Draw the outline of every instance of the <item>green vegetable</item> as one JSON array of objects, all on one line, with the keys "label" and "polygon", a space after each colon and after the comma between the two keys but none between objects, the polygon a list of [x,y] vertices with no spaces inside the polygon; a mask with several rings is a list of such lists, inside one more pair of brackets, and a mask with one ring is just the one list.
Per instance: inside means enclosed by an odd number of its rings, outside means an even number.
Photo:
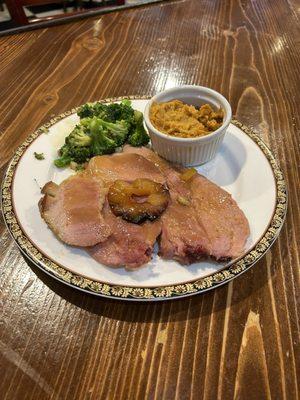
[{"label": "green vegetable", "polygon": [[103,127],[102,120],[95,117],[90,120],[90,130],[92,139],[91,148],[93,155],[97,155],[110,154],[114,152],[117,146],[117,145],[114,139],[110,138],[108,134],[108,130]]},{"label": "green vegetable", "polygon": [[121,101],[121,105],[123,105],[131,107],[131,103],[132,104],[130,99],[124,99]]},{"label": "green vegetable", "polygon": [[141,111],[135,110],[134,113],[134,120],[135,122],[134,127],[131,132],[128,139],[128,143],[135,147],[142,146],[143,146],[149,143],[149,137],[143,126],[143,115]]},{"label": "green vegetable", "polygon": [[76,125],[75,127],[68,137],[67,136],[65,141],[69,146],[73,146],[82,147],[89,146],[91,143],[91,138],[86,132],[87,130],[84,125]]},{"label": "green vegetable", "polygon": [[54,161],[55,165],[60,168],[65,167],[69,165],[71,161],[73,161],[79,164],[81,164],[89,160],[93,155],[92,155],[90,147],[72,146],[65,144],[59,151],[59,155],[60,157]]},{"label": "green vegetable", "polygon": [[124,120],[129,122],[134,116],[134,111],[131,106],[131,100],[124,100],[120,103],[116,103],[106,104],[98,102],[96,103],[87,103],[79,108],[77,113],[80,118],[94,117],[95,116],[106,121],[110,122],[114,122]]},{"label": "green vegetable", "polygon": [[127,141],[129,144],[135,147],[143,146],[148,144],[149,140],[149,137],[142,124],[138,124],[132,134],[130,135]]},{"label": "green vegetable", "polygon": [[44,160],[45,158],[43,153],[40,153],[34,152],[34,157],[38,160]]},{"label": "green vegetable", "polygon": [[80,122],[73,130],[65,140],[65,143],[59,151],[59,158],[54,161],[56,167],[64,167],[74,163],[83,164],[91,158],[96,155],[110,154],[116,151],[116,149],[127,142],[134,146],[140,146],[149,143],[149,138],[143,126],[143,115],[140,111],[134,110],[131,106],[131,101],[126,99],[119,103],[105,104],[100,102],[94,103],[87,103],[79,108],[78,115],[80,118]]},{"label": "green vegetable", "polygon": [[115,141],[117,147],[123,145],[125,142],[127,138],[130,126],[126,121],[122,120],[115,123],[108,122],[101,119],[96,118],[99,123],[105,131],[106,131],[108,136]]},{"label": "green vegetable", "polygon": [[64,167],[69,165],[71,161],[73,161],[80,164],[86,162],[92,155],[91,148],[90,148],[92,140],[90,136],[86,133],[84,127],[81,125],[76,125],[72,132],[65,138],[65,143],[59,151],[59,158],[54,161],[54,164],[58,167]]},{"label": "green vegetable", "polygon": [[96,116],[104,115],[106,109],[106,105],[98,102],[99,103],[87,103],[80,107],[77,113],[80,118],[84,118]]},{"label": "green vegetable", "polygon": [[142,124],[143,122],[143,113],[141,111],[135,110],[134,111],[134,119],[137,125],[138,124]]}]

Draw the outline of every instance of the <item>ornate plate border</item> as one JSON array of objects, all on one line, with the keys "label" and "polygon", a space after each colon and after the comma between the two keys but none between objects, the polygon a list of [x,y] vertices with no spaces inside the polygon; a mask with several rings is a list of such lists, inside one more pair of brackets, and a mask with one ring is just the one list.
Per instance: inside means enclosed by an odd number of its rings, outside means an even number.
[{"label": "ornate plate border", "polygon": [[[132,300],[164,300],[186,296],[204,292],[224,284],[238,276],[250,268],[262,257],[275,241],[284,222],[287,209],[287,191],[283,174],[272,152],[256,133],[236,120],[232,120],[233,124],[242,130],[258,145],[268,160],[273,171],[276,184],[277,196],[274,214],[270,223],[263,236],[254,248],[241,259],[227,268],[203,278],[180,285],[154,287],[139,287],[115,286],[87,279],[66,270],[43,255],[30,241],[21,229],[13,210],[12,199],[12,186],[14,173],[19,160],[30,144],[39,136],[60,120],[76,112],[79,107],[63,113],[41,126],[24,141],[18,148],[7,169],[2,185],[2,211],[6,225],[21,251],[37,266],[55,278],[67,284],[89,293],[110,298]],[[150,98],[147,96],[124,96],[100,100],[104,102],[120,101],[125,98],[140,100]]]}]

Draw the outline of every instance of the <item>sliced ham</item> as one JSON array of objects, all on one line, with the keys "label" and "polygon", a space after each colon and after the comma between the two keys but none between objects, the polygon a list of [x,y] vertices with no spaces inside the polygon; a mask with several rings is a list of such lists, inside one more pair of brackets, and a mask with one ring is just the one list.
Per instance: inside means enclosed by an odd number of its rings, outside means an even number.
[{"label": "sliced ham", "polygon": [[64,242],[70,245],[83,247],[92,246],[105,240],[111,234],[111,230],[109,226],[105,221],[101,212],[103,207],[106,193],[98,182],[91,178],[78,174],[67,179],[59,185],[49,181],[43,188],[42,192],[45,196],[39,201],[39,206],[41,215],[53,232]]},{"label": "sliced ham", "polygon": [[131,153],[127,154],[123,153],[113,154],[113,155],[93,157],[89,162],[86,172],[94,177],[98,177],[108,186],[117,179],[129,181],[132,181],[139,178],[146,178],[159,183],[164,183],[165,179],[159,168],[152,162],[140,155]]},{"label": "sliced ham", "polygon": [[191,189],[192,207],[194,208],[199,226],[202,226],[210,243],[208,247],[208,255],[212,255],[215,259],[233,259],[241,255],[244,249],[246,241],[250,233],[249,225],[248,221],[243,212],[238,206],[236,202],[229,193],[199,174],[196,174],[188,183]]},{"label": "sliced ham", "polygon": [[[152,257],[153,247],[157,238],[161,232],[161,223],[159,220],[152,222],[146,222],[140,225],[131,223],[124,220],[120,217],[115,217],[107,203],[104,212],[104,218],[106,222],[112,229],[112,234],[107,240],[89,250],[89,254],[99,262],[112,267],[116,267],[125,266],[126,269],[135,269],[148,262]],[[121,179],[121,180],[132,181],[139,178],[147,178],[159,183],[165,183],[166,179],[157,166],[152,162],[141,155],[130,153],[128,154],[122,153],[108,156],[100,156],[92,158],[89,163],[86,173],[103,182],[107,188],[116,180]]]},{"label": "sliced ham", "polygon": [[108,204],[103,208],[108,189],[114,180],[121,179],[130,181],[140,178],[147,178],[159,183],[165,183],[166,179],[157,166],[147,159],[139,155],[122,153],[108,156],[98,156],[91,159],[85,172],[69,178],[59,185],[50,182],[41,190],[44,195],[40,202],[40,213],[55,234],[64,242],[74,246],[89,247],[88,252],[99,262],[114,267],[124,266],[128,269],[134,269],[146,263],[151,259],[154,244],[161,231],[161,221],[147,222],[140,225],[127,222],[113,214]]},{"label": "sliced ham", "polygon": [[[160,253],[163,258],[172,259],[176,259],[185,265],[195,261],[200,260],[205,256],[210,256],[217,260],[228,259],[233,259],[241,255],[244,249],[246,241],[249,235],[249,224],[244,214],[239,208],[229,193],[223,190],[199,174],[196,174],[191,180],[183,185],[189,190],[184,197],[174,192],[171,194],[172,198],[172,202],[166,212],[162,217],[162,233],[160,243]],[[183,201],[186,205],[181,204]]]},{"label": "sliced ham", "polygon": [[151,150],[146,148],[136,148],[125,146],[125,153],[138,153],[157,165],[166,178],[171,194],[171,203],[162,217],[162,232],[160,240],[160,255],[167,259],[176,259],[182,263],[187,264],[201,259],[205,256],[210,256],[218,260],[235,258],[241,255],[244,249],[246,241],[249,235],[249,224],[244,214],[230,194],[201,175],[197,173],[186,182],[181,179],[182,168],[173,167]]},{"label": "sliced ham", "polygon": [[[112,230],[112,235],[105,242],[100,244],[89,250],[89,252],[97,261],[109,266],[116,267],[124,266],[128,269],[135,269],[148,262],[151,258],[155,242],[161,231],[161,221],[150,222],[146,222],[140,225],[131,223],[124,220],[120,217],[116,217],[112,212],[108,204],[107,204],[104,211],[104,216],[105,220]],[[166,179],[157,166],[150,160],[140,155],[132,153],[127,154],[121,153],[108,156],[99,156],[91,159],[86,172],[96,178],[99,178],[108,188],[112,182],[119,179],[128,181],[132,181],[139,178],[147,178],[159,183],[165,183]]]},{"label": "sliced ham", "polygon": [[130,270],[135,269],[145,264],[150,261],[152,257],[153,247],[161,231],[161,223],[159,220],[152,222],[146,222],[140,225],[127,222],[120,217],[116,217],[112,212],[108,204],[104,207],[104,216],[106,223],[112,228],[112,234],[106,241],[95,246],[88,250],[89,254],[97,261],[106,265],[113,267],[118,267],[125,266],[126,269]]},{"label": "sliced ham", "polygon": [[[55,234],[64,242],[73,246],[86,247],[90,255],[99,262],[112,267],[124,266],[128,269],[135,269],[145,264],[151,259],[155,242],[159,236],[159,252],[162,257],[168,259],[175,259],[184,264],[188,264],[208,256],[218,260],[236,258],[242,254],[249,232],[249,224],[244,214],[230,194],[198,173],[192,174],[188,180],[182,175],[185,169],[170,164],[146,147],[136,148],[125,145],[123,153],[106,156],[99,156],[91,159],[85,172],[69,178],[59,185],[50,182],[44,186],[42,191],[44,195],[39,204],[41,215]],[[128,222],[113,214],[106,199],[109,187],[117,179],[132,181],[139,178],[145,178],[168,185],[171,200],[166,210],[159,219],[153,222],[148,221],[139,225]]]}]

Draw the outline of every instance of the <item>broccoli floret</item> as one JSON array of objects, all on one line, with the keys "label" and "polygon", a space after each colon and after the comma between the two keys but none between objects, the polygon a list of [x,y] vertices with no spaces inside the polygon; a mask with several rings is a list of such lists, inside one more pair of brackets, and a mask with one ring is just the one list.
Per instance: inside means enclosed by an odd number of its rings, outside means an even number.
[{"label": "broccoli floret", "polygon": [[79,164],[81,164],[87,161],[93,155],[90,147],[86,147],[78,146],[79,147],[66,145],[65,143],[59,151],[59,153],[60,157],[54,161],[54,163],[57,167],[62,168],[67,166],[73,161]]},{"label": "broccoli floret", "polygon": [[38,160],[44,160],[45,158],[43,153],[40,153],[34,152],[34,157]]},{"label": "broccoli floret", "polygon": [[127,142],[133,146],[138,147],[138,146],[142,146],[148,144],[150,139],[147,133],[144,128],[143,123],[143,113],[137,110],[134,110],[134,118],[131,131],[130,130],[129,136]]},{"label": "broccoli floret", "polygon": [[92,157],[96,155],[109,154],[115,152],[117,148],[127,142],[134,146],[141,146],[149,143],[149,138],[143,126],[143,114],[139,111],[133,110],[130,100],[126,99],[119,103],[105,104],[100,102],[92,103],[88,103],[79,108],[78,113],[80,118],[80,122],[65,140],[65,143],[59,151],[59,158],[54,162],[57,167],[64,167],[74,163],[81,164],[87,161]]},{"label": "broccoli floret", "polygon": [[69,153],[69,149],[67,145],[65,143],[58,152],[60,157],[58,159],[54,160],[54,163],[57,167],[62,168],[68,166],[72,160],[72,159]]},{"label": "broccoli floret", "polygon": [[77,113],[80,118],[94,117],[95,116],[107,121],[111,122],[115,122],[120,120],[124,120],[129,121],[134,117],[134,111],[131,106],[131,101],[126,99],[119,104],[117,103],[105,104],[100,102],[92,103],[88,103],[80,107]]},{"label": "broccoli floret", "polygon": [[108,131],[103,127],[101,119],[95,117],[91,119],[90,126],[90,130],[92,141],[91,148],[93,155],[97,155],[110,154],[116,150],[117,146],[116,141],[112,139],[108,136]]},{"label": "broccoli floret", "polygon": [[127,141],[129,144],[135,147],[143,146],[149,143],[150,138],[144,128],[143,124],[142,123],[138,123],[140,124],[137,124],[134,130],[130,135]]},{"label": "broccoli floret", "polygon": [[89,159],[92,155],[90,146],[92,141],[91,137],[86,133],[83,126],[77,125],[70,134],[70,135],[65,138],[65,143],[59,151],[60,157],[53,162],[58,167],[64,167],[70,164],[71,160],[77,163],[83,163]]},{"label": "broccoli floret", "polygon": [[130,126],[126,121],[118,121],[115,123],[105,121],[97,117],[91,118],[85,118],[81,120],[81,124],[86,132],[91,132],[91,122],[93,121],[93,125],[97,119],[97,124],[101,125],[107,136],[112,139],[116,142],[116,148],[124,144],[127,138]]},{"label": "broccoli floret", "polygon": [[91,152],[91,147],[77,147],[75,146],[70,148],[69,153],[71,157],[72,161],[77,162],[75,163],[81,164],[89,160],[93,155],[92,150]]},{"label": "broccoli floret", "polygon": [[63,168],[68,166],[72,160],[69,157],[65,158],[61,157],[59,158],[54,160],[54,165],[59,168]]},{"label": "broccoli floret", "polygon": [[107,116],[101,118],[111,122],[117,122],[115,121],[125,120],[129,122],[133,119],[134,115],[134,111],[131,106],[126,104],[122,104],[112,103],[107,106],[106,115]]},{"label": "broccoli floret", "polygon": [[89,133],[90,129],[90,125],[92,118],[93,117],[86,117],[80,120],[80,125],[84,133]]},{"label": "broccoli floret", "polygon": [[101,117],[105,116],[106,112],[107,105],[104,105],[106,104],[99,102],[95,102],[97,103],[87,103],[81,106],[78,111],[77,114],[80,118],[86,118],[95,116],[99,116]]},{"label": "broccoli floret", "polygon": [[93,116],[94,111],[94,107],[93,103],[87,103],[83,105],[79,108],[77,114],[80,118],[84,118]]},{"label": "broccoli floret", "polygon": [[130,106],[130,108],[132,103],[131,100],[127,99],[124,99],[121,101],[121,105],[122,105]]},{"label": "broccoli floret", "polygon": [[118,147],[124,144],[127,138],[129,129],[129,124],[125,121],[118,121],[115,123],[109,122],[102,120],[98,120],[102,122],[101,123],[102,127],[106,130],[107,130],[107,135],[116,142],[116,146]]},{"label": "broccoli floret", "polygon": [[136,124],[142,124],[143,122],[143,113],[141,111],[135,110],[134,111],[134,120]]},{"label": "broccoli floret", "polygon": [[134,111],[132,107],[131,106],[131,102],[129,99],[125,99],[120,103],[113,103],[106,105],[106,107],[105,114],[101,115],[96,115],[103,119],[110,122],[114,122],[122,120],[125,121],[130,124],[131,122],[134,118]]},{"label": "broccoli floret", "polygon": [[66,138],[65,143],[69,145],[70,146],[80,147],[89,146],[91,143],[91,138],[86,132],[84,125],[76,125],[75,127],[68,137]]},{"label": "broccoli floret", "polygon": [[107,105],[103,103],[99,102],[95,102],[97,103],[94,103],[93,112],[93,116],[96,116],[100,117],[105,116],[106,112]]}]

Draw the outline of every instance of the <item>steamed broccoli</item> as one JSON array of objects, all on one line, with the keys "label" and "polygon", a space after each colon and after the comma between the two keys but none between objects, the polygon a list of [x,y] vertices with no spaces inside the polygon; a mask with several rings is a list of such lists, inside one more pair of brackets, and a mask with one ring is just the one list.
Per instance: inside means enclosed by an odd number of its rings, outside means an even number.
[{"label": "steamed broccoli", "polygon": [[129,125],[126,121],[122,120],[121,121],[117,121],[114,123],[108,122],[100,119],[98,120],[101,121],[102,128],[109,132],[108,133],[109,137],[113,139],[116,143],[118,147],[124,144],[127,138],[129,130]]},{"label": "steamed broccoli", "polygon": [[134,120],[136,124],[143,124],[143,113],[141,111],[135,110],[134,111]]},{"label": "steamed broccoli", "polygon": [[65,143],[59,151],[59,158],[54,161],[54,164],[58,167],[64,167],[70,164],[71,161],[81,164],[88,160],[92,155],[90,146],[92,141],[91,137],[85,133],[83,126],[79,125],[76,125],[72,132],[65,138]]},{"label": "steamed broccoli", "polygon": [[102,120],[95,117],[90,120],[90,129],[92,141],[91,148],[93,155],[98,155],[109,154],[113,153],[116,149],[117,145],[116,141],[108,136],[108,131],[103,127]]},{"label": "steamed broccoli", "polygon": [[134,110],[134,119],[133,128],[130,132],[127,142],[133,146],[135,147],[142,146],[148,144],[150,139],[143,125],[143,113],[137,110]]},{"label": "steamed broccoli", "polygon": [[72,161],[81,164],[85,162],[94,155],[92,153],[90,147],[74,146],[70,146],[66,144],[65,143],[59,151],[59,155],[60,157],[54,161],[55,165],[60,168],[68,166]]},{"label": "steamed broccoli", "polygon": [[130,121],[129,120],[133,119],[134,115],[134,110],[132,109],[130,100],[124,100],[120,103],[116,103],[106,104],[100,102],[92,103],[88,103],[80,107],[77,113],[80,118],[93,117],[95,116],[106,121],[110,122],[114,122],[122,120]]},{"label": "steamed broccoli", "polygon": [[132,104],[130,99],[123,99],[121,102],[122,105],[125,105],[131,107],[131,103]]},{"label": "steamed broccoli", "polygon": [[100,102],[94,103],[88,103],[80,107],[78,111],[80,121],[66,139],[64,144],[59,151],[59,158],[54,161],[56,167],[64,167],[74,163],[78,164],[82,164],[89,160],[92,156],[112,153],[126,142],[130,143],[133,146],[141,146],[149,143],[149,138],[143,126],[143,114],[139,111],[132,109],[130,100],[124,100],[120,103],[105,104]]},{"label": "steamed broccoli", "polygon": [[135,147],[143,146],[149,143],[149,137],[143,126],[143,124],[138,124],[128,138],[127,142],[131,145]]},{"label": "steamed broccoli", "polygon": [[75,127],[68,137],[66,137],[65,143],[71,146],[81,147],[88,146],[91,144],[91,137],[86,133],[86,129],[83,128],[86,128],[82,125],[76,125]]},{"label": "steamed broccoli", "polygon": [[94,111],[94,107],[93,103],[87,103],[83,105],[79,108],[79,109],[77,113],[80,118],[84,118],[93,116]]},{"label": "steamed broccoli", "polygon": [[62,146],[62,147],[59,151],[59,155],[60,157],[54,161],[54,163],[57,167],[62,168],[68,166],[72,161],[78,163],[78,164],[82,164],[92,157],[93,155],[91,151],[90,147],[71,147],[66,144]]},{"label": "steamed broccoli", "polygon": [[101,117],[107,121],[114,122],[124,120],[128,121],[130,123],[131,121],[134,117],[134,111],[131,106],[132,105],[129,105],[125,102],[119,104],[117,103],[113,103],[107,106],[106,114],[106,118]]},{"label": "steamed broccoli", "polygon": [[45,153],[40,153],[34,152],[34,157],[38,160],[44,160],[45,159],[44,154]]},{"label": "steamed broccoli", "polygon": [[125,121],[117,121],[114,123],[105,121],[97,117],[91,118],[84,118],[81,120],[81,124],[87,132],[91,132],[91,127],[96,125],[101,126],[103,130],[109,138],[115,140],[115,147],[118,147],[124,144],[127,138],[129,130],[129,124]]}]

